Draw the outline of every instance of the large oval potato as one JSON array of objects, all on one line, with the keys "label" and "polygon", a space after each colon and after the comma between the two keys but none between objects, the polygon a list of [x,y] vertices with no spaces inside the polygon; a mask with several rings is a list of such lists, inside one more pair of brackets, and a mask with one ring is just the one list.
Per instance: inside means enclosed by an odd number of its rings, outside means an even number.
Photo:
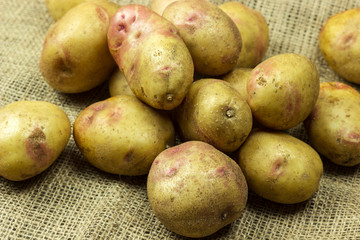
[{"label": "large oval potato", "polygon": [[107,43],[107,30],[112,16],[120,6],[116,4],[106,1],[91,1],[82,3],[71,9],[58,21],[49,29],[46,35],[40,60],[40,69],[45,81],[52,87],[61,92],[68,93],[77,93],[89,90],[97,86],[108,79],[115,68],[116,64],[109,51]]},{"label": "large oval potato", "polygon": [[185,141],[192,140],[197,140],[207,142],[223,152],[232,152],[238,149],[250,132],[252,127],[252,115],[251,110],[245,99],[228,83],[224,81],[216,79],[201,79],[196,81],[192,84],[186,97],[182,104],[175,111],[176,120],[179,126],[179,131],[182,137]]},{"label": "large oval potato", "polygon": [[165,8],[163,16],[174,24],[179,30],[181,36],[184,40],[193,58],[195,69],[198,73],[210,76],[217,76],[227,73],[235,67],[241,51],[242,44],[240,32],[230,17],[214,4],[207,1],[191,0],[184,0],[180,1],[176,1]]},{"label": "large oval potato", "polygon": [[360,22],[360,7],[359,7],[338,13],[330,17],[324,24],[319,35],[319,46],[323,56],[326,61],[334,71],[349,82],[360,84],[360,27],[359,29]]},{"label": "large oval potato", "polygon": [[239,218],[247,202],[248,192],[247,184],[241,169],[236,162],[226,155],[209,144],[198,141],[189,141],[168,149],[159,154],[154,161],[149,172],[147,183],[147,192],[150,205],[157,218],[169,229],[181,235],[189,237],[204,237],[210,235]]},{"label": "large oval potato", "polygon": [[155,13],[147,7],[139,5],[128,5],[119,9],[113,18],[110,25],[108,33],[108,41],[109,47],[113,56],[128,82],[129,86],[136,96],[144,102],[153,107],[158,109],[171,110],[178,106],[186,95],[190,85],[193,81],[194,69],[192,58],[184,42],[179,35],[175,26],[169,21]]},{"label": "large oval potato", "polygon": [[323,173],[323,166],[321,158],[314,149],[304,142],[286,133],[282,132],[259,131],[255,130],[249,136],[245,142],[241,147],[236,157],[239,164],[244,173],[246,179],[250,190],[262,197],[275,202],[287,204],[292,204],[302,202],[311,198],[317,190]]},{"label": "large oval potato", "polygon": [[65,112],[57,106],[51,103],[43,101],[17,101],[9,104],[0,109],[0,176],[13,181],[21,181],[36,176],[51,166],[61,153],[68,143],[71,133],[71,127],[70,122]]},{"label": "large oval potato", "polygon": [[239,30],[241,34],[242,40],[242,49],[238,60],[237,67],[248,68],[252,68],[261,62],[267,50],[269,43],[269,31],[267,22],[264,16],[259,11],[250,8],[246,6],[239,2],[231,1],[220,5],[219,6],[225,13],[229,15],[236,25]]},{"label": "large oval potato", "polygon": [[160,152],[174,144],[175,138],[174,127],[168,116],[154,109],[143,103],[134,96],[124,95],[118,95],[93,104],[83,110],[76,119],[73,128],[73,133],[76,144],[87,160],[94,166],[106,172],[116,174],[132,176],[147,174],[154,159]]},{"label": "large oval potato", "polygon": [[320,86],[320,92],[319,97],[313,110],[309,117],[305,120],[304,124],[308,134],[310,142],[317,151],[334,163],[344,166],[354,166],[360,163],[360,95],[357,90],[341,82],[323,82]]},{"label": "large oval potato", "polygon": [[251,108],[253,115],[260,124],[266,127],[278,130],[283,130],[291,128],[301,123],[311,112],[316,102],[318,96],[320,83],[317,69],[314,63],[306,57],[298,54],[290,53],[284,53],[271,57],[259,64],[253,69],[248,80],[247,87],[247,100]]}]

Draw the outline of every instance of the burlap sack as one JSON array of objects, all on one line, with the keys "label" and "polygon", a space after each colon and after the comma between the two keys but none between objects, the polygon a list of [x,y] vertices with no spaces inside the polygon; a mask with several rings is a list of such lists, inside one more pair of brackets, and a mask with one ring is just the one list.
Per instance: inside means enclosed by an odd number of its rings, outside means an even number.
[{"label": "burlap sack", "polygon": [[[91,166],[81,155],[72,138],[66,148],[54,164],[45,172],[29,180],[21,182],[12,182],[0,177],[0,239],[185,239],[168,230],[154,217],[148,202],[146,192],[146,177],[126,177],[107,174]],[[303,203],[288,206],[270,202],[250,193],[247,205],[241,217],[236,221],[207,239],[360,239],[360,166],[348,168],[337,166],[324,159],[324,173],[319,190],[310,200]],[[109,97],[106,83],[87,93],[69,95],[60,93],[54,90],[45,83],[39,71],[39,59],[45,34],[53,22],[42,0],[0,0],[0,107],[18,100],[45,100],[61,106],[68,115],[72,123],[82,109],[94,102]],[[327,66],[321,55],[317,44],[319,30],[326,19],[335,13],[358,6],[359,0],[301,0],[243,0],[242,3],[261,12],[267,19],[270,31],[270,45],[265,58],[281,53],[290,52],[302,54],[314,61],[319,70],[321,81],[343,81]],[[288,131],[295,136],[307,141],[302,125]],[[122,5],[133,3],[148,5],[148,1],[118,1]],[[214,3],[221,4],[225,0],[213,0]]]}]

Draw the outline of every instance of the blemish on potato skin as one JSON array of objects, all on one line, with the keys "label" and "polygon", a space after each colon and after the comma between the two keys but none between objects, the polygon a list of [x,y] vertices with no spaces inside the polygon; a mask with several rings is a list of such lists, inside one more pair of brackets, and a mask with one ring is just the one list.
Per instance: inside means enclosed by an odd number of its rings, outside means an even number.
[{"label": "blemish on potato skin", "polygon": [[46,141],[46,136],[45,134],[40,128],[36,127],[25,141],[26,147],[26,152],[27,154],[30,158],[38,163],[46,165],[51,159],[52,157],[52,150],[48,148]]}]

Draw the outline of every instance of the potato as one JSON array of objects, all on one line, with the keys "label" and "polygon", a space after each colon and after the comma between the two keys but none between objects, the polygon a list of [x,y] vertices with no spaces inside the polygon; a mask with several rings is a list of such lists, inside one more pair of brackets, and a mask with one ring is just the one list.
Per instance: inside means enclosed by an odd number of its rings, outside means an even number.
[{"label": "potato", "polygon": [[154,159],[160,152],[174,144],[174,127],[168,116],[150,107],[143,103],[134,96],[124,95],[118,95],[95,103],[84,109],[78,116],[75,121],[73,128],[73,134],[76,144],[81,152],[90,163],[97,168],[109,173],[131,176],[134,176],[147,174]]},{"label": "potato", "polygon": [[122,95],[122,94],[126,95],[130,95],[135,96],[128,84],[126,79],[123,73],[118,69],[116,69],[112,75],[109,80],[109,90],[110,96]]},{"label": "potato", "polygon": [[245,176],[250,190],[264,198],[278,203],[291,204],[302,202],[311,198],[317,190],[323,173],[323,165],[320,157],[314,149],[304,142],[284,132],[268,131],[258,131],[254,130],[249,136],[238,152],[236,158]]},{"label": "potato", "polygon": [[230,84],[224,81],[216,79],[201,79],[196,81],[192,84],[186,97],[180,107],[175,110],[175,118],[179,126],[179,130],[180,134],[185,141],[192,140],[197,140],[206,142],[214,146],[218,149],[224,152],[232,152],[238,149],[245,140],[252,128],[252,117],[251,110],[246,101]]},{"label": "potato", "polygon": [[224,74],[230,71],[236,66],[240,53],[242,45],[241,36],[239,31],[232,19],[217,6],[207,1],[189,0],[182,0],[173,3],[166,7],[163,13],[163,17],[174,23],[179,30],[181,36],[184,40],[193,58],[195,69],[198,73],[209,76],[216,76]]},{"label": "potato", "polygon": [[278,130],[283,130],[291,128],[301,123],[311,112],[316,102],[318,95],[320,82],[318,72],[314,63],[306,57],[298,54],[290,53],[286,53],[273,56],[262,62],[253,69],[248,80],[247,87],[247,100],[251,108],[254,118],[262,125],[266,127]]},{"label": "potato", "polygon": [[111,17],[119,7],[119,5],[105,1],[93,1],[80,4],[70,10],[48,30],[45,38],[40,61],[40,69],[45,81],[52,87],[60,92],[69,93],[77,93],[89,90],[97,86],[109,78],[116,66],[107,46],[107,31]]},{"label": "potato", "polygon": [[261,62],[267,50],[269,43],[269,31],[267,22],[264,16],[258,11],[254,9],[249,8],[239,2],[232,1],[219,5],[219,8],[223,10],[235,23],[241,34],[242,40],[242,48],[237,65],[237,67],[250,68],[254,67]]},{"label": "potato", "polygon": [[165,8],[172,3],[179,0],[151,0],[149,4],[149,8],[155,12],[160,15],[162,15]]},{"label": "potato", "polygon": [[320,95],[312,112],[304,122],[305,128],[308,134],[310,142],[315,149],[331,161],[339,165],[346,166],[354,166],[360,163],[360,95],[357,90],[346,84],[339,82],[323,82],[320,86]]},{"label": "potato", "polygon": [[40,174],[51,166],[65,148],[69,140],[71,133],[71,124],[65,112],[56,105],[43,101],[26,101],[24,100],[8,104],[0,109],[0,176],[13,181],[22,181]]},{"label": "potato", "polygon": [[232,71],[225,75],[221,77],[223,80],[227,82],[234,88],[239,92],[244,99],[247,99],[247,85],[248,79],[252,70],[252,68],[236,68],[232,70]]},{"label": "potato", "polygon": [[169,110],[173,109],[179,105],[185,96],[193,80],[194,70],[193,62],[189,51],[174,25],[145,6],[133,4],[122,7],[115,15],[111,22],[108,33],[108,37],[109,47],[113,56],[128,82],[131,89],[138,98],[147,104],[158,109]]},{"label": "potato", "polygon": [[45,0],[45,3],[49,13],[54,20],[56,21],[60,19],[63,15],[72,8],[84,2],[90,1],[92,0]]},{"label": "potato", "polygon": [[349,82],[360,84],[360,27],[359,29],[360,21],[360,7],[359,7],[342,12],[340,12],[330,17],[324,24],[319,35],[319,46],[322,54],[325,60],[334,71]]},{"label": "potato", "polygon": [[239,218],[246,204],[248,195],[247,183],[241,170],[234,160],[212,146],[206,143],[198,141],[189,141],[168,149],[159,154],[154,161],[149,172],[147,183],[147,192],[150,205],[156,217],[169,229],[178,234],[189,237],[204,237],[214,233],[223,227],[233,222]]}]

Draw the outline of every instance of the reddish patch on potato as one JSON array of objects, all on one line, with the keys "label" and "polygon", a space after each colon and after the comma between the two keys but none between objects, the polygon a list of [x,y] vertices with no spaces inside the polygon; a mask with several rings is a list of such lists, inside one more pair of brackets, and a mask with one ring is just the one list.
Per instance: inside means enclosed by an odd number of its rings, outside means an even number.
[{"label": "reddish patch on potato", "polygon": [[105,9],[101,7],[97,7],[96,10],[98,18],[102,21],[100,22],[106,23],[108,18],[108,16],[107,18],[108,14]]},{"label": "reddish patch on potato", "polygon": [[51,160],[53,153],[51,149],[47,146],[46,140],[46,136],[45,134],[40,128],[36,127],[32,132],[25,142],[26,146],[26,152],[29,157],[33,160],[40,165],[47,166],[47,163]]},{"label": "reddish patch on potato", "polygon": [[124,161],[128,163],[131,162],[132,158],[134,154],[134,150],[132,149],[130,149],[129,152],[128,151],[124,157]]},{"label": "reddish patch on potato", "polygon": [[272,178],[276,178],[277,179],[283,175],[284,175],[285,171],[284,167],[283,169],[284,160],[282,158],[278,158],[280,159],[275,160],[270,170],[270,175]]},{"label": "reddish patch on potato", "polygon": [[301,109],[302,97],[299,91],[295,89],[285,88],[289,90],[288,93],[287,97],[288,99],[286,109],[287,116],[291,119],[293,118],[293,115],[300,111],[298,110]]}]

